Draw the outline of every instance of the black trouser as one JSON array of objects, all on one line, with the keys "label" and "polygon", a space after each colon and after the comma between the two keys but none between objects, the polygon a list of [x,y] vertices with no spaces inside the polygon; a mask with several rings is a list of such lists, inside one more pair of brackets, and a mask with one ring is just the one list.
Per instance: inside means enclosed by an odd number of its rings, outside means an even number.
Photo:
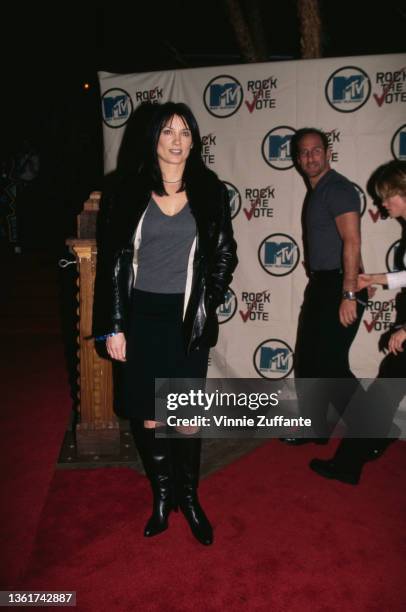
[{"label": "black trouser", "polygon": [[[330,402],[339,414],[343,414],[348,403],[355,392],[360,390],[360,385],[349,367],[349,350],[358,330],[365,306],[357,302],[357,320],[351,325],[345,328],[339,321],[339,310],[343,288],[343,276],[339,270],[312,273],[304,295],[304,301],[300,312],[295,353],[295,370],[300,414],[312,418],[313,431],[317,436],[327,437],[333,427],[327,423],[327,413]],[[363,302],[367,302],[367,291],[359,292],[359,297]],[[318,379],[312,381],[299,379]]]},{"label": "black trouser", "polygon": [[385,440],[398,437],[399,433],[397,426],[393,426],[393,421],[400,403],[406,394],[406,354],[405,350],[396,355],[392,353],[386,355],[380,365],[378,376],[370,385],[364,395],[361,402],[351,402],[348,412],[349,430],[348,437],[367,438],[371,439],[364,444],[377,448],[381,445],[385,446]]}]

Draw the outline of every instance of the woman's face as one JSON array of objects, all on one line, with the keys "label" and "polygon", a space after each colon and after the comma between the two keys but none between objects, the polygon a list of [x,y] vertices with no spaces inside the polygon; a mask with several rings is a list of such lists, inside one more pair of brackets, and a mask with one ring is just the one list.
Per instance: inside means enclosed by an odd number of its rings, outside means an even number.
[{"label": "woman's face", "polygon": [[388,212],[390,217],[395,218],[402,217],[406,219],[406,197],[399,194],[398,194],[385,198],[382,204]]},{"label": "woman's face", "polygon": [[189,155],[192,144],[192,137],[190,129],[183,119],[175,114],[165,125],[162,129],[159,138],[157,148],[157,154],[160,165],[162,163],[184,166]]}]

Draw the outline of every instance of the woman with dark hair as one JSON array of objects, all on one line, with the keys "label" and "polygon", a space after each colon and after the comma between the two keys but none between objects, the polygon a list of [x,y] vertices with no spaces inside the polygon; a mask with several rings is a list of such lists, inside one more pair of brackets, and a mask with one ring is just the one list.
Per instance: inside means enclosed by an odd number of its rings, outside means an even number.
[{"label": "woman with dark hair", "polygon": [[180,428],[176,438],[155,436],[155,429],[163,425],[155,420],[155,393],[154,382],[156,378],[206,378],[209,348],[216,344],[218,335],[216,309],[223,301],[237,263],[236,244],[233,237],[227,189],[214,173],[204,165],[201,155],[201,138],[195,117],[185,104],[169,102],[154,108],[145,140],[145,153],[139,165],[131,171],[128,162],[119,171],[113,188],[103,195],[103,221],[95,293],[95,335],[104,334],[109,357],[122,363],[122,374],[118,392],[120,409],[130,420],[131,428],[153,490],[153,510],[144,532],[148,538],[167,529],[170,511],[180,508],[197,540],[207,545],[213,542],[212,528],[197,498],[201,441],[194,428]]}]

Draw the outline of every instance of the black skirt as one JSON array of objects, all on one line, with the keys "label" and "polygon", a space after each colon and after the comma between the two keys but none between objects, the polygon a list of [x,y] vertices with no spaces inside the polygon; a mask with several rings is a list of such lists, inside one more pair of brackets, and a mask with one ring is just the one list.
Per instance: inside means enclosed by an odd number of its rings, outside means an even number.
[{"label": "black skirt", "polygon": [[126,362],[122,364],[116,382],[115,394],[118,402],[118,415],[133,419],[155,420],[155,378],[206,378],[207,373],[209,348],[201,348],[186,355],[182,326],[184,294],[166,294],[146,292],[135,289],[133,290],[126,349]]}]

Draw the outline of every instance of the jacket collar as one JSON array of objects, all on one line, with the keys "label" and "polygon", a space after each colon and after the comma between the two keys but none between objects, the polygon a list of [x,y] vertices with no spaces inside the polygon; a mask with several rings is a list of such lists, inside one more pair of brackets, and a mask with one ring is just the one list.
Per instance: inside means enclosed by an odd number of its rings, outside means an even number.
[{"label": "jacket collar", "polygon": [[[141,218],[147,207],[151,197],[151,191],[140,177],[135,177],[122,185],[121,196],[122,204],[125,210],[125,216],[126,220],[124,230],[127,237],[130,241],[134,238],[135,230]],[[203,185],[196,185],[187,190],[188,203],[196,222],[198,235],[204,235],[204,227],[209,216],[209,208],[215,204],[217,199],[213,188],[215,184],[210,180]]]}]

